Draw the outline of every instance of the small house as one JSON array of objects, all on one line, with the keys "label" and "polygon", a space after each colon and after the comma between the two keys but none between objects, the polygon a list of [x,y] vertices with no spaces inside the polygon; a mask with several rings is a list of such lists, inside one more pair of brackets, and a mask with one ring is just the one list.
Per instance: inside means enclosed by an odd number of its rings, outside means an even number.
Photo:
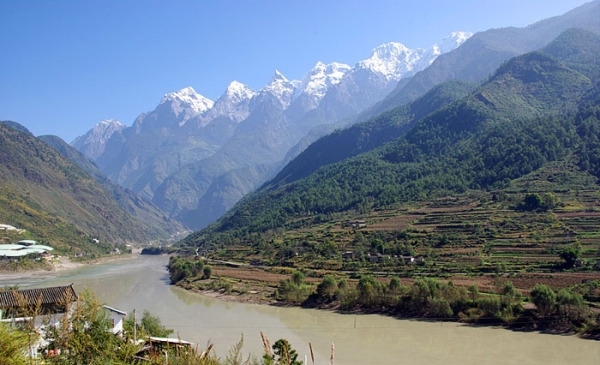
[{"label": "small house", "polygon": [[0,308],[4,318],[13,318],[25,316],[55,314],[68,312],[70,304],[77,301],[78,297],[73,287],[73,283],[72,285],[45,288],[16,290],[10,290],[0,291]]},{"label": "small house", "polygon": [[116,335],[122,335],[124,328],[123,326],[125,317],[127,316],[127,313],[118,309],[105,305],[103,305],[103,309],[107,312],[111,325],[111,332]]},{"label": "small house", "polygon": [[351,221],[347,221],[345,225],[347,227],[357,228],[361,228],[366,227],[366,221],[362,220],[349,220]]},{"label": "small house", "polygon": [[0,291],[0,322],[9,323],[14,326],[20,326],[24,324],[32,324],[33,328],[40,336],[35,342],[30,344],[29,349],[29,354],[32,358],[37,356],[38,352],[43,348],[48,347],[48,342],[42,335],[44,327],[49,326],[56,326],[64,316],[69,316],[71,312],[72,304],[79,299],[72,285],[35,289],[13,290]]},{"label": "small house", "polygon": [[346,251],[342,253],[342,258],[345,259],[353,259],[354,257],[354,252],[352,251]]}]

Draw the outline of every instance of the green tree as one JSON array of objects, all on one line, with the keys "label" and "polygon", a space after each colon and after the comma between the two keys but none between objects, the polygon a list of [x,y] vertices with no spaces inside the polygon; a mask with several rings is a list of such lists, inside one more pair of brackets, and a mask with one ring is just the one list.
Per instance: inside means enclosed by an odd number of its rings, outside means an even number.
[{"label": "green tree", "polygon": [[295,285],[300,286],[302,285],[305,279],[305,274],[300,271],[295,271],[292,275],[292,281]]},{"label": "green tree", "polygon": [[207,265],[203,267],[203,278],[206,279],[210,279],[212,275],[212,267]]},{"label": "green tree", "polygon": [[583,321],[589,314],[589,308],[585,305],[584,300],[582,295],[576,292],[570,290],[566,288],[558,290],[556,297],[557,297],[557,303],[560,314],[566,316],[569,320],[577,322]]},{"label": "green tree", "polygon": [[50,326],[46,328],[45,338],[50,342],[52,347],[61,350],[61,355],[49,358],[49,362],[60,364],[100,364],[111,363],[120,358],[128,351],[128,346],[121,343],[118,337],[114,336],[110,330],[111,324],[106,312],[98,302],[96,296],[89,292],[84,292],[80,297],[71,315],[62,317],[59,326]]},{"label": "green tree", "polygon": [[151,314],[148,310],[144,310],[141,321],[141,329],[150,336],[161,337],[167,337],[174,332],[172,329],[168,329],[164,326],[163,326],[159,317],[151,315]]},{"label": "green tree", "polygon": [[28,350],[28,337],[27,333],[18,330],[9,326],[8,324],[0,323],[0,365],[26,365],[28,361],[26,354]]},{"label": "green tree", "polygon": [[373,276],[369,275],[363,275],[359,280],[357,287],[358,293],[358,299],[359,303],[363,305],[370,306],[375,304],[378,298],[380,293],[381,285]]},{"label": "green tree", "polygon": [[562,251],[559,256],[565,261],[564,266],[566,268],[573,268],[580,257],[581,255],[581,250],[580,246],[576,245],[571,245]]},{"label": "green tree", "polygon": [[279,339],[272,345],[273,353],[272,355],[266,353],[263,357],[264,365],[302,365],[302,363],[297,360],[298,355],[296,351],[294,350],[286,339]]},{"label": "green tree", "polygon": [[533,302],[536,306],[542,315],[546,316],[553,313],[555,309],[556,305],[556,293],[549,287],[543,284],[536,284],[530,293]]},{"label": "green tree", "polygon": [[331,298],[334,294],[338,288],[338,286],[335,279],[332,275],[326,275],[323,279],[321,283],[317,286],[317,294],[322,297],[326,297]]},{"label": "green tree", "polygon": [[543,202],[542,198],[539,194],[535,193],[527,193],[522,203],[522,208],[525,210],[532,211],[538,209],[542,207],[542,202]]},{"label": "green tree", "polygon": [[401,287],[401,283],[398,277],[392,277],[390,280],[388,287],[389,289],[392,293],[396,293],[399,291]]}]

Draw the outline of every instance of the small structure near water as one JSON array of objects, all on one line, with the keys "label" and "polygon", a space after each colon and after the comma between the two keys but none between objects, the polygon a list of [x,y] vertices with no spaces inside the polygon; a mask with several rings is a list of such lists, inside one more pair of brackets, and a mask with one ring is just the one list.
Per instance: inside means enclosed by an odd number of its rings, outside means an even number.
[{"label": "small structure near water", "polygon": [[15,244],[0,244],[0,259],[24,257],[30,255],[35,255],[44,256],[49,254],[49,252],[54,250],[54,248],[46,245],[38,245],[36,241],[32,240],[22,240]]}]

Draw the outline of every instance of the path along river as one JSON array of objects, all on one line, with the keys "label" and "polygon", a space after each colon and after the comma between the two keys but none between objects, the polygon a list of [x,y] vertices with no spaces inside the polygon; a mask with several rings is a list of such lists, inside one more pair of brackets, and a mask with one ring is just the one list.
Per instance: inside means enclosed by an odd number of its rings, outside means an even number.
[{"label": "path along river", "polygon": [[287,338],[301,359],[310,354],[308,343],[312,343],[316,364],[329,364],[331,343],[335,346],[335,364],[425,364],[429,365],[508,364],[561,364],[600,364],[600,342],[568,336],[516,332],[500,328],[471,326],[455,323],[402,320],[376,315],[346,315],[327,311],[226,302],[186,291],[169,285],[166,268],[167,258],[158,256],[141,256],[133,259],[87,266],[45,275],[36,275],[18,278],[10,275],[0,276],[0,286],[19,284],[21,289],[37,287],[74,284],[78,294],[87,289],[94,291],[102,303],[130,312],[135,309],[140,316],[144,309],[159,317],[165,326],[172,329],[183,339],[194,342],[202,349],[210,342],[215,344],[216,355],[224,359],[232,346],[244,336],[244,355],[262,356],[261,330],[273,344],[278,338]]}]

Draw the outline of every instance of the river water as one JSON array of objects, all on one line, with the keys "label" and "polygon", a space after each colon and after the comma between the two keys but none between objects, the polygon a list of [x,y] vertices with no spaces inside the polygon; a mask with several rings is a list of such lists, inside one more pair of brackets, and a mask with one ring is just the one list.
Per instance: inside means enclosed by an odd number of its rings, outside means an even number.
[{"label": "river water", "polygon": [[201,350],[212,342],[218,356],[224,359],[232,346],[244,336],[243,354],[260,357],[262,353],[261,330],[272,344],[279,338],[286,338],[303,360],[305,355],[310,358],[309,341],[315,351],[315,364],[330,364],[331,345],[334,344],[334,364],[426,364],[430,365],[507,364],[561,364],[600,364],[600,342],[580,339],[574,336],[566,336],[516,332],[500,328],[471,326],[455,323],[446,323],[396,319],[378,315],[344,315],[329,311],[225,302],[170,286],[166,269],[167,258],[158,256],[141,256],[133,259],[87,266],[46,276],[33,276],[19,279],[10,276],[0,277],[0,286],[17,284],[22,288],[73,284],[78,293],[88,290],[92,290],[103,303],[128,312],[135,310],[140,317],[144,309],[159,317],[164,325],[175,330],[174,336],[196,343]]}]

